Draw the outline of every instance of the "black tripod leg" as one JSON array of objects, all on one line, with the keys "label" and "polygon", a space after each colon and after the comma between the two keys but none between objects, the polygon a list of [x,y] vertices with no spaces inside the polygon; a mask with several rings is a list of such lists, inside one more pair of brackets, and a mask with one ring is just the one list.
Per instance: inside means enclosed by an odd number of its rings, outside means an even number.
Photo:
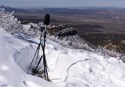
[{"label": "black tripod leg", "polygon": [[40,46],[40,45],[39,43],[38,53],[37,51],[36,58],[36,64],[37,62],[39,54]]},{"label": "black tripod leg", "polygon": [[34,69],[36,72],[33,73],[33,75],[38,72],[37,71],[37,69],[41,61],[43,56],[41,56],[35,69]]},{"label": "black tripod leg", "polygon": [[33,58],[31,62],[30,66],[28,70],[30,70],[31,67],[37,53],[38,53],[40,46],[40,44],[39,44],[36,50]]}]

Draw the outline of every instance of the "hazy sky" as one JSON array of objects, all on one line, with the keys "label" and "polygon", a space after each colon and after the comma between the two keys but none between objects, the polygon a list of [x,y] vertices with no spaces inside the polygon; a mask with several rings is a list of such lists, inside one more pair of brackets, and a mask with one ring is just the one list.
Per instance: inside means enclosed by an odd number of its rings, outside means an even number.
[{"label": "hazy sky", "polygon": [[0,0],[0,4],[9,6],[14,7],[82,7],[97,6],[106,6],[121,7],[125,7],[125,0]]}]

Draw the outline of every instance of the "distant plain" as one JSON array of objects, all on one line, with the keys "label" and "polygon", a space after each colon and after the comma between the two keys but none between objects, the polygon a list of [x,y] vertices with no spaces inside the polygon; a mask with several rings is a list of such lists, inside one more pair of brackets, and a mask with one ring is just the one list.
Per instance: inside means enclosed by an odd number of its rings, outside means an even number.
[{"label": "distant plain", "polygon": [[30,10],[27,12],[15,12],[15,16],[24,23],[34,22],[37,23],[43,20],[44,15],[47,13],[49,13],[51,16],[51,22],[49,23],[57,25],[58,24],[69,24],[69,25],[78,29],[78,34],[83,38],[96,46],[103,46],[111,42],[115,44],[120,44],[121,41],[125,40],[125,9],[123,8],[93,8],[79,9],[75,9],[57,8],[45,8],[47,9],[35,10]]}]

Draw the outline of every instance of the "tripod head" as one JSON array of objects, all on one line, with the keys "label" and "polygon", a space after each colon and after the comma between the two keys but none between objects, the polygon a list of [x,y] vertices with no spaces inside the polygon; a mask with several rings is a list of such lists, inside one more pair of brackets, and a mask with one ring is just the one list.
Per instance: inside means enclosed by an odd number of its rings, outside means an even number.
[{"label": "tripod head", "polygon": [[49,25],[50,19],[50,15],[48,14],[46,14],[43,21],[44,25]]}]

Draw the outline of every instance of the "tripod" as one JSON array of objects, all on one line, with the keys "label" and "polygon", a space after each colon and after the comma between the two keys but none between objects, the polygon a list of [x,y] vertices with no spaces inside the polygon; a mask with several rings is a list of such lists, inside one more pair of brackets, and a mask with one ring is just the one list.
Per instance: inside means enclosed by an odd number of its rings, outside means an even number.
[{"label": "tripod", "polygon": [[[32,69],[32,73],[33,75],[38,73],[39,69],[38,68],[42,60],[43,60],[43,73],[45,80],[48,80],[49,82],[48,73],[48,68],[46,59],[45,50],[46,37],[47,31],[47,25],[45,25],[45,29],[44,30],[42,35],[41,33],[40,39],[40,43],[39,43],[34,55],[34,56],[31,62],[29,69],[30,70],[33,65],[33,62],[37,63],[36,64],[35,68]],[[42,55],[39,59],[39,54],[41,47],[42,49]]]}]

